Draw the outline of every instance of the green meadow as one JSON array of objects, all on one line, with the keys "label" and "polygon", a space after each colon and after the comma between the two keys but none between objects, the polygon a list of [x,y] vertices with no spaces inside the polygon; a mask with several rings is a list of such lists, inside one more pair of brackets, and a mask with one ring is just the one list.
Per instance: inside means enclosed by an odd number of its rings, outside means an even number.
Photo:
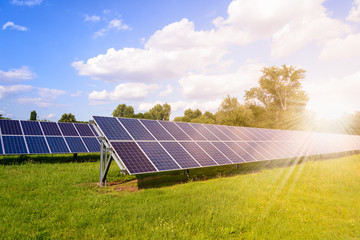
[{"label": "green meadow", "polygon": [[237,168],[229,166],[191,170],[189,179],[181,171],[134,176],[122,175],[114,162],[108,176],[108,185],[102,188],[98,188],[99,170],[98,154],[78,157],[77,161],[71,161],[65,156],[34,156],[31,160],[21,161],[18,156],[0,158],[0,224],[0,239],[360,239],[360,155],[356,155],[318,160],[304,159],[300,162],[279,160],[272,163],[266,162],[242,164]]}]

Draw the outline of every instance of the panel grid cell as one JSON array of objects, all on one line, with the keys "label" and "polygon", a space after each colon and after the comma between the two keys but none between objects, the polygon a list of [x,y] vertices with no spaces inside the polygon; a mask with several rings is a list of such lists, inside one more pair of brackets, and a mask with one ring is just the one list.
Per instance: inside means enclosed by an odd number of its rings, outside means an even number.
[{"label": "panel grid cell", "polygon": [[88,152],[85,146],[80,137],[65,137],[65,139],[72,153],[79,153]]},{"label": "panel grid cell", "polygon": [[188,123],[178,122],[176,122],[176,126],[177,125],[189,136],[194,140],[206,140],[199,132]]},{"label": "panel grid cell", "polygon": [[218,164],[213,160],[194,142],[181,142],[180,144],[192,155],[201,166],[215,166]]},{"label": "panel grid cell", "polygon": [[162,122],[158,122],[176,139],[177,140],[191,140],[191,138],[187,135],[173,122],[168,122],[160,121]]},{"label": "panel grid cell", "polygon": [[134,174],[145,173],[154,172],[158,171],[156,169],[150,162],[141,150],[136,144],[135,142],[111,142],[111,144],[113,148],[119,156],[120,158],[126,166],[130,174]]},{"label": "panel grid cell", "polygon": [[245,161],[238,155],[227,145],[223,142],[212,142],[212,144],[226,156],[234,163],[244,163]]},{"label": "panel grid cell", "polygon": [[180,168],[169,155],[162,147],[158,142],[138,142],[138,144],[157,168],[159,170],[173,170],[180,169]]},{"label": "panel grid cell", "polygon": [[133,140],[130,136],[120,124],[116,118],[106,117],[101,117],[95,116],[92,118],[94,118],[97,124],[103,132],[105,136],[106,136],[108,140]]},{"label": "panel grid cell", "polygon": [[82,136],[94,136],[94,135],[88,124],[74,123],[75,126],[81,137]]},{"label": "panel grid cell", "polygon": [[24,133],[24,135],[43,135],[42,130],[41,130],[39,122],[35,121],[20,121],[21,123],[22,128]]},{"label": "panel grid cell", "polygon": [[204,125],[209,131],[213,133],[216,137],[222,141],[227,141],[232,140],[228,137],[214,125]]},{"label": "panel grid cell", "polygon": [[58,123],[58,127],[59,126],[61,131],[64,136],[79,136],[79,135],[76,130],[73,124],[69,123],[60,123],[62,122]]},{"label": "panel grid cell", "polygon": [[209,141],[216,141],[220,140],[203,125],[204,124],[191,123],[192,128],[193,127],[199,132]]},{"label": "panel grid cell", "polygon": [[247,162],[251,162],[256,161],[256,159],[248,153],[235,142],[225,142],[225,144],[231,148],[234,151],[243,159]]},{"label": "panel grid cell", "polygon": [[50,152],[44,137],[42,136],[27,136],[25,137],[29,151],[29,153],[34,154],[45,154],[50,153]]},{"label": "panel grid cell", "polygon": [[161,142],[161,144],[166,150],[176,161],[183,169],[199,167],[201,166],[186,152],[178,142]]},{"label": "panel grid cell", "polygon": [[0,154],[4,154],[2,147],[2,139],[0,134]]},{"label": "panel grid cell", "polygon": [[46,139],[49,145],[50,149],[52,153],[69,153],[69,150],[67,146],[63,137],[46,137]]},{"label": "panel grid cell", "polygon": [[58,126],[57,123],[53,122],[40,122],[42,128],[45,135],[50,136],[62,136],[62,135]]},{"label": "panel grid cell", "polygon": [[118,118],[119,120],[127,130],[130,134],[135,140],[155,140],[151,135],[139,121],[138,119],[132,119],[122,118]]},{"label": "panel grid cell", "polygon": [[167,140],[174,140],[174,138],[162,127],[158,121],[150,120],[140,120],[143,125],[147,128],[156,139],[160,141]]},{"label": "panel grid cell", "polygon": [[19,121],[15,120],[10,120],[0,119],[0,123],[1,133],[4,135],[22,135],[22,133]]},{"label": "panel grid cell", "polygon": [[251,145],[246,142],[237,142],[238,145],[245,151],[249,154],[257,161],[262,161],[267,159],[260,153],[259,148],[258,150]]},{"label": "panel grid cell", "polygon": [[209,142],[198,142],[197,144],[209,155],[213,158],[212,159],[216,161],[219,165],[228,164],[232,164],[232,162],[221,152],[214,146]]},{"label": "panel grid cell", "polygon": [[28,153],[23,136],[3,136],[4,150],[5,154],[26,154]]},{"label": "panel grid cell", "polygon": [[82,139],[84,142],[86,146],[90,153],[91,152],[100,152],[100,144],[96,138],[94,137],[82,137]]}]

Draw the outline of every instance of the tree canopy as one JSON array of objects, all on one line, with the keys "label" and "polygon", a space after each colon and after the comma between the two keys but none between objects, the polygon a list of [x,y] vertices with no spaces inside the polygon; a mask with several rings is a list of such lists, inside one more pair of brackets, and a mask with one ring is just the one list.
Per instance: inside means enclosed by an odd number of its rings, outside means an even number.
[{"label": "tree canopy", "polygon": [[116,109],[112,112],[113,117],[128,117],[130,118],[134,117],[134,108],[132,106],[128,106],[125,104],[119,104]]},{"label": "tree canopy", "polygon": [[59,118],[59,122],[76,122],[76,119],[74,115],[70,113],[66,114],[68,113],[64,113],[60,119]]},{"label": "tree canopy", "polygon": [[37,119],[37,114],[35,110],[33,110],[30,114],[30,119],[28,120],[32,121],[36,121]]}]

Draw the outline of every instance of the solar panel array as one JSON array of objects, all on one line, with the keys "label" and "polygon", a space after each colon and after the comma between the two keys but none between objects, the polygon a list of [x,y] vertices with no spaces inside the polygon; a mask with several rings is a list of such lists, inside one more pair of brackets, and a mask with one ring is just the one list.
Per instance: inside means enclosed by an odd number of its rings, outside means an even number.
[{"label": "solar panel array", "polygon": [[240,127],[217,125],[161,121],[93,116],[95,122],[109,144],[113,149],[117,157],[127,169],[130,174],[135,174],[215,166],[269,160],[291,158],[315,155],[360,150],[360,136],[281,130]]},{"label": "solar panel array", "polygon": [[100,144],[98,140],[98,135],[91,124],[69,123],[44,122],[34,121],[10,120],[0,119],[0,155],[23,154],[38,154],[61,153],[75,153],[100,152]]}]

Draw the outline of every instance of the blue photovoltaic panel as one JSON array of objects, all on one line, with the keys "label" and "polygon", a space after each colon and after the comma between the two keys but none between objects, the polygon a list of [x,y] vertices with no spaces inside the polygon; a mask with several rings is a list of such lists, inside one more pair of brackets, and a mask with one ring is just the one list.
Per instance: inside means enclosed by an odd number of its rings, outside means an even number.
[{"label": "blue photovoltaic panel", "polygon": [[30,155],[31,154],[42,154],[49,153],[49,149],[43,136],[25,136],[26,140]]},{"label": "blue photovoltaic panel", "polygon": [[136,174],[143,173],[154,172],[158,171],[156,169],[147,158],[135,142],[111,142],[113,148],[119,156],[127,168],[130,174]]},{"label": "blue photovoltaic panel", "polygon": [[188,123],[180,122],[176,122],[177,125],[189,136],[194,140],[206,140],[199,132]]},{"label": "blue photovoltaic panel", "polygon": [[245,128],[245,132],[246,131],[251,134],[257,139],[260,141],[264,141],[267,139],[260,133],[262,132],[257,129],[249,128]]},{"label": "blue photovoltaic panel", "polygon": [[136,140],[155,140],[151,135],[139,121],[138,119],[132,119],[122,118],[118,118],[119,120],[128,131],[132,137]]},{"label": "blue photovoltaic panel", "polygon": [[79,153],[88,152],[85,146],[80,137],[65,137],[65,139],[72,153]]},{"label": "blue photovoltaic panel", "polygon": [[218,141],[219,139],[206,128],[203,124],[192,123],[190,124],[208,140],[211,141]]},{"label": "blue photovoltaic panel", "polygon": [[22,135],[22,133],[19,121],[15,120],[10,120],[0,119],[0,123],[1,133],[4,135]]},{"label": "blue photovoltaic panel", "polygon": [[106,136],[108,140],[133,140],[130,136],[120,124],[116,118],[106,117],[101,117],[95,116],[92,118],[94,118],[97,124],[103,132],[105,136]]},{"label": "blue photovoltaic panel", "polygon": [[141,148],[146,154],[149,158],[160,171],[165,170],[173,170],[180,169],[180,168],[174,161],[166,152],[158,142],[138,142],[138,144]]},{"label": "blue photovoltaic panel", "polygon": [[223,141],[225,141],[232,140],[228,137],[222,132],[214,125],[204,125],[205,127],[219,139]]},{"label": "blue photovoltaic panel", "polygon": [[249,144],[245,142],[237,142],[237,144],[249,154],[257,161],[262,161],[267,159],[257,150],[262,150],[260,149],[256,150],[254,147]]},{"label": "blue photovoltaic panel", "polygon": [[233,133],[228,126],[220,125],[215,126],[218,128],[232,140],[235,141],[242,141],[245,139],[241,139],[237,134]]},{"label": "blue photovoltaic panel", "polygon": [[215,147],[209,142],[198,142],[197,144],[209,155],[220,165],[225,164],[232,164],[232,162],[222,153]]},{"label": "blue photovoltaic panel", "polygon": [[99,136],[96,130],[95,129],[93,124],[89,124],[89,125],[91,129],[95,135],[95,136]]},{"label": "blue photovoltaic panel", "polygon": [[23,136],[3,136],[4,150],[5,154],[28,154],[25,143]]},{"label": "blue photovoltaic panel", "polygon": [[24,135],[43,135],[42,130],[41,130],[39,122],[35,121],[21,121],[21,125],[24,132]]},{"label": "blue photovoltaic panel", "polygon": [[145,126],[152,134],[157,140],[174,140],[174,138],[161,126],[159,122],[152,120],[140,120]]},{"label": "blue photovoltaic panel", "polygon": [[98,141],[95,137],[82,137],[82,139],[84,142],[86,146],[90,153],[91,152],[100,152],[100,145]]},{"label": "blue photovoltaic panel", "polygon": [[160,121],[159,123],[177,140],[191,140],[191,138],[187,135],[173,122],[168,122]]},{"label": "blue photovoltaic panel", "polygon": [[73,124],[71,123],[65,123],[59,122],[58,125],[60,127],[61,131],[62,132],[64,136],[79,136],[79,135],[76,130]]},{"label": "blue photovoltaic panel", "polygon": [[243,127],[240,127],[228,126],[229,129],[241,139],[244,141],[254,141],[254,139],[250,136],[252,135],[246,134],[243,130],[242,131]]},{"label": "blue photovoltaic panel", "polygon": [[262,160],[269,160],[277,158],[272,154],[270,153],[272,152],[267,150],[269,149],[265,149],[263,146],[262,142],[247,142],[247,144],[251,146],[251,147],[255,149],[255,151],[256,151],[263,156],[264,156],[265,159]]},{"label": "blue photovoltaic panel", "polygon": [[46,139],[49,145],[50,149],[52,153],[69,153],[68,147],[67,146],[63,138],[64,137],[46,137]]},{"label": "blue photovoltaic panel", "polygon": [[183,149],[179,143],[175,142],[161,142],[161,144],[169,153],[176,161],[181,167],[185,169],[190,168],[200,167],[200,165]]},{"label": "blue photovoltaic panel", "polygon": [[53,122],[40,122],[42,128],[45,135],[57,136],[61,136],[62,135],[59,128],[58,129],[57,123]]},{"label": "blue photovoltaic panel", "polygon": [[74,124],[80,135],[81,136],[94,136],[94,135],[88,124],[74,123]]},{"label": "blue photovoltaic panel", "polygon": [[224,143],[222,142],[212,142],[213,145],[225,155],[234,163],[244,163],[245,161],[238,155],[228,146]]},{"label": "blue photovoltaic panel", "polygon": [[180,144],[194,157],[201,166],[215,166],[218,164],[213,160],[194,142],[181,142]]},{"label": "blue photovoltaic panel", "polygon": [[2,143],[1,134],[0,137],[0,154],[4,154],[3,151],[2,147]]},{"label": "blue photovoltaic panel", "polygon": [[285,154],[285,152],[284,154],[280,148],[280,152],[279,149],[276,145],[273,145],[269,142],[263,142],[261,145],[262,147],[268,151],[275,157],[277,158],[275,159],[280,159],[284,158]]},{"label": "blue photovoltaic panel", "polygon": [[234,151],[243,159],[247,162],[250,162],[255,161],[257,160],[253,157],[243,149],[237,144],[234,142],[225,142],[226,146],[227,145]]}]

